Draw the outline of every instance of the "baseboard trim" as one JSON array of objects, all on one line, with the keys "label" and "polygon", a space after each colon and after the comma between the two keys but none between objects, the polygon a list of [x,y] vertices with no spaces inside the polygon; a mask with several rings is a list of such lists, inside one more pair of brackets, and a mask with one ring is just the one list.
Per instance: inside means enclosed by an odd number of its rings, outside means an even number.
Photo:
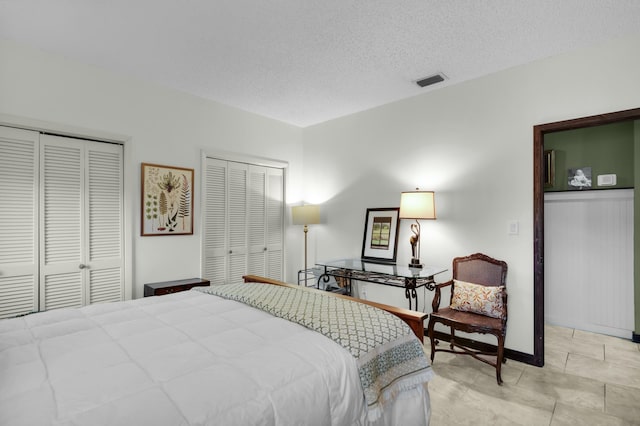
[{"label": "baseboard trim", "polygon": [[632,332],[632,341],[635,343],[640,343],[640,334],[636,334],[635,332]]},{"label": "baseboard trim", "polygon": [[[497,346],[491,344],[457,336],[456,337],[456,341],[470,348],[478,350],[489,351],[497,351]],[[521,352],[505,348],[504,356],[515,361],[522,362],[530,365],[537,366],[535,362],[534,355]],[[450,340],[450,334],[444,333],[445,332],[434,331],[434,337],[442,343],[439,344],[447,344]],[[425,329],[425,337],[428,338],[428,333]]]}]

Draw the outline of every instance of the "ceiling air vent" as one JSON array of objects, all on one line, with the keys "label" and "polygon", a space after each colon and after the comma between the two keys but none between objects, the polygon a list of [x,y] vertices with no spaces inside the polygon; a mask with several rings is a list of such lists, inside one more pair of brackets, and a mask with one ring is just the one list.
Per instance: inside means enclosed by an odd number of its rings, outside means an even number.
[{"label": "ceiling air vent", "polygon": [[437,83],[444,81],[444,76],[441,74],[437,74],[420,80],[415,83],[421,87],[425,87]]}]

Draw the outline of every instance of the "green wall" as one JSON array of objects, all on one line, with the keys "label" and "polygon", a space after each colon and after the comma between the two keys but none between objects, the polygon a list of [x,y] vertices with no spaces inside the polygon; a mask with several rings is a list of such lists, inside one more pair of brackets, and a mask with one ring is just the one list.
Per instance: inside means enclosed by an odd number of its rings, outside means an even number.
[{"label": "green wall", "polygon": [[[555,164],[555,177],[553,186],[544,188],[546,192],[572,190],[568,185],[568,169],[591,167],[592,171],[592,189],[633,188],[635,184],[634,177],[634,132],[634,121],[624,122],[546,134],[544,140],[544,150],[554,150]],[[603,174],[617,174],[617,182],[616,186],[598,187],[597,176]]]},{"label": "green wall", "polygon": [[[634,173],[634,170],[640,170],[640,120],[636,120],[573,130],[545,134],[544,143],[544,151],[553,150],[555,163],[555,177],[553,186],[544,188],[546,192],[573,190],[568,186],[568,170],[583,167],[592,167],[592,190],[622,188],[640,188],[640,173]],[[634,338],[640,339],[640,196],[634,194],[634,328]],[[597,187],[597,177],[601,174],[617,174],[617,182],[616,186],[602,187]]]}]

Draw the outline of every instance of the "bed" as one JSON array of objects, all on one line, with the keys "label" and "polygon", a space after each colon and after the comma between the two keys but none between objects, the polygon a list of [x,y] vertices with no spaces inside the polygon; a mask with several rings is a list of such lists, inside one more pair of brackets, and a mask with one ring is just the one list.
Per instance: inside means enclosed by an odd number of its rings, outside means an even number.
[{"label": "bed", "polygon": [[433,374],[418,339],[412,330],[422,314],[400,309],[394,315],[366,304],[322,292],[303,289],[259,277],[246,277],[247,284],[200,287],[189,291],[122,302],[91,305],[77,309],[60,309],[0,321],[0,425],[421,425],[428,425],[430,413],[428,382]]}]

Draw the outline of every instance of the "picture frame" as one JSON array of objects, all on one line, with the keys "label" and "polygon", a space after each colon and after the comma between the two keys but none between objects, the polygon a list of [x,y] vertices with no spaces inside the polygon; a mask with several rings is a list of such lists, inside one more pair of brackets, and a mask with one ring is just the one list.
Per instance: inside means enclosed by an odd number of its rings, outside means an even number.
[{"label": "picture frame", "polygon": [[364,232],[361,259],[364,261],[383,263],[395,263],[397,254],[397,242],[399,235],[399,207],[393,207],[389,208],[368,208],[366,211]]},{"label": "picture frame", "polygon": [[543,177],[544,175],[544,188],[550,188],[554,187],[555,183],[555,150],[544,150],[544,160],[543,164],[544,170]]},{"label": "picture frame", "polygon": [[194,169],[146,163],[141,163],[141,236],[186,235],[192,235],[194,218],[193,212],[194,194]]},{"label": "picture frame", "polygon": [[567,172],[567,185],[570,190],[588,190],[592,188],[592,168],[589,166],[583,166],[585,167],[569,168]]}]

